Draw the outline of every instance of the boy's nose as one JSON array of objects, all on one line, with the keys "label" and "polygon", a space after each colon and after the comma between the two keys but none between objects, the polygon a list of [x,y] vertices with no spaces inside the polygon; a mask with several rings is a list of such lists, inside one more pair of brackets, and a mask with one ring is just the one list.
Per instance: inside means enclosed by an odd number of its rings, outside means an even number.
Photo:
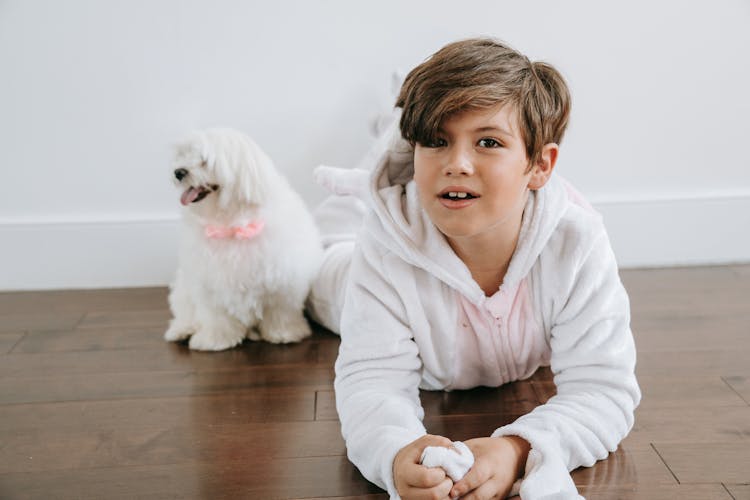
[{"label": "boy's nose", "polygon": [[452,176],[467,175],[471,175],[474,171],[470,155],[469,155],[464,151],[458,148],[454,148],[450,153],[447,159],[444,170],[445,175]]}]

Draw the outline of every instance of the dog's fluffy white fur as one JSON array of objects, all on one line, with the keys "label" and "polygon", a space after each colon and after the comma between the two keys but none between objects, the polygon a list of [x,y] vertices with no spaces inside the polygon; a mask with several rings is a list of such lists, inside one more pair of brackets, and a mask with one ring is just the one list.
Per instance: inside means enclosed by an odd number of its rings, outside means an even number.
[{"label": "dog's fluffy white fur", "polygon": [[[303,314],[304,303],[321,262],[322,250],[318,230],[304,202],[277,170],[268,156],[247,136],[231,129],[215,129],[194,133],[177,145],[172,167],[175,181],[182,191],[181,202],[185,205],[177,274],[168,298],[173,317],[164,338],[169,341],[189,340],[190,349],[219,350],[230,348],[242,342],[245,337],[277,343],[296,342],[310,335],[310,327]],[[264,228],[252,239],[208,238],[205,233],[206,226],[237,227],[262,220]]]}]

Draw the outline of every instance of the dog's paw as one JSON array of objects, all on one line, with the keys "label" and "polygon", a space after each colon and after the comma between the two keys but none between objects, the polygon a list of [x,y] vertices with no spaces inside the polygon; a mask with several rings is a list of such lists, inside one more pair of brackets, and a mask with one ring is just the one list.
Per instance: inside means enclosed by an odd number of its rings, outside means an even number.
[{"label": "dog's paw", "polygon": [[198,332],[190,337],[189,348],[193,350],[208,351],[219,351],[232,348],[241,343],[242,338],[237,339],[235,338],[216,336],[202,332]]},{"label": "dog's paw", "polygon": [[249,329],[246,335],[247,338],[252,341],[261,341],[262,339],[260,332],[253,328],[252,328],[250,329]]},{"label": "dog's paw", "polygon": [[305,320],[303,316],[299,314],[299,318],[289,319],[286,321],[273,324],[261,324],[260,330],[262,339],[271,343],[280,344],[298,342],[311,335],[312,333],[309,323]]},{"label": "dog's paw", "polygon": [[194,332],[194,329],[190,326],[183,324],[178,323],[173,320],[164,335],[164,340],[171,342],[176,342],[184,340],[191,336]]}]

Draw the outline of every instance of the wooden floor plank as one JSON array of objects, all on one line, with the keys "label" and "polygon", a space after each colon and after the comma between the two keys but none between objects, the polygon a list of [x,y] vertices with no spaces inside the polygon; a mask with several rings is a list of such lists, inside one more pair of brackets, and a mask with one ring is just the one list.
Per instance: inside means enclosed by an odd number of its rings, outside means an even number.
[{"label": "wooden floor plank", "polygon": [[609,486],[617,486],[674,485],[678,484],[674,477],[653,448],[635,449],[629,449],[625,446],[621,446],[605,460],[599,461],[593,467],[585,468],[580,468],[572,472],[573,480],[578,487],[595,488],[601,488]]},{"label": "wooden floor plank", "polygon": [[333,369],[312,367],[303,372],[275,366],[259,369],[244,369],[239,371],[193,372],[170,372],[106,373],[94,376],[90,373],[36,378],[0,378],[0,401],[11,404],[64,401],[90,401],[107,399],[145,398],[198,395],[267,388],[304,387],[314,390],[329,389],[333,382]]},{"label": "wooden floor plank", "polygon": [[647,376],[660,377],[688,377],[697,374],[704,376],[722,376],[730,374],[741,374],[747,372],[750,361],[750,348],[725,349],[723,346],[719,349],[714,348],[694,350],[673,349],[668,351],[653,351],[649,352],[639,351],[636,370],[639,377]]},{"label": "wooden floor plank", "polygon": [[319,497],[300,497],[292,500],[321,500],[325,498],[327,500],[388,500],[389,496],[384,492],[382,493],[368,494],[353,496]]},{"label": "wooden floor plank", "polygon": [[22,339],[26,335],[22,332],[10,332],[8,333],[0,333],[0,355],[9,354]]},{"label": "wooden floor plank", "polygon": [[658,408],[671,408],[682,407],[689,408],[697,406],[716,408],[720,407],[743,406],[748,405],[735,391],[730,388],[720,376],[702,376],[695,374],[689,376],[680,377],[668,376],[640,376],[639,381],[642,387],[643,397],[640,407],[645,409]]},{"label": "wooden floor plank", "polygon": [[725,487],[731,495],[734,500],[750,500],[750,484],[724,484]]},{"label": "wooden floor plank", "polygon": [[133,429],[157,427],[161,425],[208,427],[219,425],[237,425],[268,422],[280,422],[302,420],[312,421],[314,416],[314,390],[302,388],[257,388],[249,390],[237,390],[215,394],[199,394],[193,393],[179,397],[170,397],[76,401],[23,404],[0,404],[0,434],[33,433],[41,429],[62,433],[72,432],[77,428],[88,430],[103,428],[126,428]]},{"label": "wooden floor plank", "polygon": [[[69,375],[93,373],[151,372],[186,370],[191,371],[233,371],[256,368],[260,365],[278,366],[289,364],[316,364],[320,343],[309,339],[305,342],[286,345],[274,345],[263,342],[246,342],[240,348],[219,352],[206,352],[192,351],[182,344],[167,343],[162,340],[127,350],[113,349],[105,334],[103,342],[110,344],[109,348],[100,350],[83,350],[65,351],[59,344],[65,342],[64,337],[71,337],[71,344],[79,348],[95,342],[90,334],[77,332],[63,333],[55,332],[51,351],[37,352],[25,353],[21,348],[6,356],[0,366],[0,377],[12,377],[16,378]],[[160,332],[149,330],[153,335],[160,337]],[[29,342],[37,340],[32,338]]]},{"label": "wooden floor plank", "polygon": [[733,500],[721,484],[712,484],[684,485],[651,485],[624,487],[615,486],[583,487],[578,491],[588,500]]},{"label": "wooden floor plank", "polygon": [[53,353],[83,351],[123,350],[128,349],[153,350],[165,341],[162,338],[164,331],[163,327],[127,327],[116,326],[108,328],[41,331],[29,331],[13,350],[13,354]]},{"label": "wooden floor plank", "polygon": [[522,414],[502,413],[493,414],[491,413],[484,414],[470,415],[427,415],[424,420],[424,424],[428,433],[438,435],[444,436],[452,440],[464,441],[473,438],[490,436],[498,427],[512,423]]},{"label": "wooden floor plank", "polygon": [[[510,423],[537,405],[529,400],[523,400],[511,405],[496,404],[508,396],[500,392],[487,398],[488,391],[474,393],[469,391],[459,398],[468,409],[454,414],[457,411],[453,401],[442,407],[432,401],[431,407],[426,405],[424,423],[429,433],[443,435],[454,440],[462,440],[474,437],[488,436],[499,427]],[[318,391],[316,403],[316,420],[338,420],[335,408],[334,391]],[[436,393],[432,391],[423,391],[422,401],[435,397]]]},{"label": "wooden floor plank", "polygon": [[442,391],[420,391],[420,398],[426,415],[473,415],[485,413],[509,413],[520,414],[529,412],[538,406],[539,402],[530,382],[525,380],[497,388],[491,388],[481,387],[470,390]]},{"label": "wooden floor plank", "polygon": [[542,382],[533,381],[531,384],[533,389],[540,404],[544,404],[552,397],[556,395],[557,391],[556,385],[552,381]]},{"label": "wooden floor plank", "polygon": [[20,331],[35,330],[39,331],[50,330],[68,330],[74,328],[80,321],[83,317],[84,313],[70,312],[64,312],[60,313],[47,311],[37,311],[35,312],[13,312],[5,313],[0,315],[0,333],[11,333]]},{"label": "wooden floor plank", "polygon": [[[743,375],[735,375],[731,376],[724,376],[723,379],[742,399],[750,405],[750,375],[747,376]],[[750,368],[747,368],[743,371],[750,371]],[[750,363],[750,359],[749,357],[748,363]]]},{"label": "wooden floor plank", "polygon": [[167,421],[160,425],[119,428],[104,424],[88,429],[80,428],[61,434],[57,429],[41,429],[24,434],[0,433],[3,445],[0,449],[0,470],[7,472],[26,472],[83,469],[99,467],[162,465],[171,464],[240,461],[248,464],[278,458],[299,458],[341,456],[346,454],[344,442],[337,422],[273,422],[246,424],[220,424],[199,426],[190,424],[174,425]]},{"label": "wooden floor plank", "polygon": [[746,311],[741,314],[731,315],[708,315],[700,316],[693,311],[689,312],[676,312],[665,313],[663,318],[653,316],[647,320],[634,320],[632,327],[637,348],[640,353],[651,352],[672,353],[675,349],[686,350],[711,350],[720,347],[724,349],[739,349],[746,348],[750,321],[750,311]]},{"label": "wooden floor plank", "polygon": [[697,443],[689,442],[688,436],[685,443],[662,443],[656,442],[654,446],[681,484],[710,483],[714,482],[734,484],[750,484],[750,446],[746,440],[735,442],[713,443]]},{"label": "wooden floor plank", "polygon": [[750,280],[742,273],[747,273],[750,266],[711,266],[679,267],[655,269],[632,269],[620,271],[621,277],[633,304],[649,307],[642,310],[663,310],[675,305],[694,306],[701,310],[707,305],[725,304],[728,308],[735,309],[740,305],[743,296],[736,293],[750,290]]},{"label": "wooden floor plank", "polygon": [[739,264],[733,265],[726,266],[742,280],[744,280],[745,283],[750,284],[750,265],[746,264]]},{"label": "wooden floor plank", "polygon": [[0,474],[1,492],[23,492],[22,498],[46,500],[52,497],[66,499],[158,499],[179,498],[232,499],[280,499],[314,497],[356,496],[377,493],[383,491],[364,480],[344,456],[297,459],[280,459],[252,462],[227,461],[195,464],[175,464],[151,466],[109,467],[28,473]]},{"label": "wooden floor plank", "polygon": [[12,292],[0,292],[0,316],[10,313],[37,313],[41,311],[56,313],[85,313],[91,311],[113,311],[146,310],[158,308],[167,308],[167,287],[153,287],[151,288],[133,288],[78,290]]},{"label": "wooden floor plank", "polygon": [[89,328],[105,328],[110,326],[125,327],[159,327],[162,331],[166,331],[171,315],[168,309],[164,308],[157,309],[117,311],[95,311],[86,313],[77,327],[78,329]]},{"label": "wooden floor plank", "polygon": [[333,390],[328,390],[324,391],[316,391],[315,414],[315,420],[338,420],[338,416],[335,403],[335,394]]},{"label": "wooden floor plank", "polygon": [[738,442],[745,441],[750,448],[750,406],[738,406],[736,407],[723,407],[719,412],[715,407],[669,408],[639,408],[636,413],[636,417],[634,427],[628,437],[624,440],[623,444],[632,447],[646,448],[652,443],[681,443],[686,442],[717,443]]},{"label": "wooden floor plank", "polygon": [[319,339],[318,354],[316,359],[317,363],[333,366],[337,358],[340,342],[339,336],[328,331],[320,327],[314,334],[314,338]]}]

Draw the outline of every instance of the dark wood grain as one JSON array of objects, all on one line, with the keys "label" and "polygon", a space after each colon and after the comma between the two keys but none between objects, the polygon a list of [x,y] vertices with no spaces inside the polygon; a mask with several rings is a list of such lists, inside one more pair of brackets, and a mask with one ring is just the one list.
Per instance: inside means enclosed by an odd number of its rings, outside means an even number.
[{"label": "dark wood grain", "polygon": [[678,408],[692,405],[707,406],[716,408],[731,406],[746,406],[747,404],[720,376],[714,375],[701,376],[694,373],[689,376],[678,377],[674,376],[663,376],[641,375],[638,380],[644,387],[641,408]]},{"label": "dark wood grain", "polygon": [[[218,353],[191,352],[185,345],[165,343],[161,338],[169,318],[165,288],[0,293],[0,499],[132,499],[192,498],[199,499],[384,499],[388,496],[364,479],[347,458],[335,407],[333,366],[339,347],[339,337],[320,328],[302,343],[284,346],[248,341],[235,349]],[[588,500],[633,499],[749,499],[750,489],[750,266],[736,266],[622,271],[622,277],[631,297],[634,333],[639,353],[637,369],[644,396],[632,433],[609,458],[572,473],[579,490]],[[526,380],[500,387],[447,392],[421,391],[427,431],[459,440],[488,435],[545,402],[556,393],[551,370],[545,367]]]},{"label": "dark wood grain", "polygon": [[746,402],[750,405],[750,367],[743,371],[749,375],[735,375],[723,377],[724,382]]},{"label": "dark wood grain", "polygon": [[0,316],[9,313],[38,313],[42,311],[57,313],[75,312],[83,314],[89,312],[143,310],[148,310],[158,308],[167,309],[167,289],[163,287],[154,287],[150,288],[133,288],[121,289],[52,291],[0,292]]},{"label": "dark wood grain", "polygon": [[594,467],[577,469],[571,473],[576,485],[589,488],[601,489],[609,485],[632,486],[646,486],[675,485],[674,478],[668,468],[653,449],[628,449],[628,447],[621,447],[606,459],[599,462]]},{"label": "dark wood grain", "polygon": [[726,489],[730,494],[734,500],[750,500],[750,484],[725,484]]},{"label": "dark wood grain", "polygon": [[735,500],[721,484],[714,483],[712,484],[660,485],[638,485],[630,486],[610,485],[594,487],[579,487],[579,492],[589,500]]},{"label": "dark wood grain", "polygon": [[335,394],[333,390],[327,390],[325,391],[316,391],[315,416],[315,420],[338,420],[338,416],[335,404]]},{"label": "dark wood grain", "polygon": [[63,312],[40,311],[36,312],[11,312],[0,315],[0,333],[11,333],[19,331],[34,330],[42,331],[47,330],[73,329],[83,318],[83,313],[71,312]]},{"label": "dark wood grain", "polygon": [[679,443],[656,443],[655,447],[664,460],[681,483],[704,483],[708,482],[739,483],[748,483],[747,477],[750,472],[750,445],[746,439],[731,441],[727,440],[710,443],[696,443],[691,440]]},{"label": "dark wood grain", "polygon": [[9,403],[21,403],[67,401],[93,401],[105,399],[126,399],[198,395],[216,393],[232,393],[238,391],[273,388],[306,387],[311,391],[330,388],[333,382],[333,370],[328,367],[310,367],[300,370],[276,366],[263,369],[243,369],[233,372],[229,370],[210,372],[173,371],[104,373],[100,374],[88,373],[69,375],[36,377],[32,375],[21,378],[4,377],[0,379],[0,400]]},{"label": "dark wood grain", "polygon": [[10,353],[18,343],[22,340],[25,335],[23,332],[10,332],[6,333],[0,333],[0,356]]}]

